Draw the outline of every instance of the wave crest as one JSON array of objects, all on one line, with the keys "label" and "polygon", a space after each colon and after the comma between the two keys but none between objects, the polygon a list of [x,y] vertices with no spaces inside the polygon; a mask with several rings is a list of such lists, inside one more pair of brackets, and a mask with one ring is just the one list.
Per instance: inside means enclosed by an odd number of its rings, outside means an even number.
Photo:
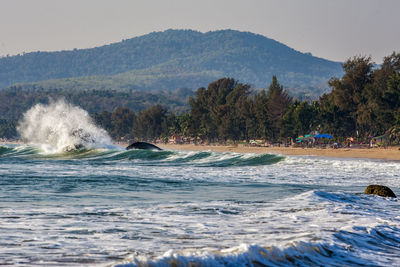
[{"label": "wave crest", "polygon": [[96,126],[87,112],[79,107],[72,105],[63,100],[59,100],[51,102],[47,105],[43,104],[38,104],[34,106],[25,113],[17,128],[22,138],[33,144],[37,145],[46,152],[50,153],[54,153],[84,148],[91,149],[111,146],[111,139],[106,131]]},{"label": "wave crest", "polygon": [[[38,158],[43,159],[47,158],[56,159],[78,159],[102,162],[125,161],[131,161],[138,165],[156,165],[206,167],[217,167],[217,168],[242,166],[259,166],[275,164],[283,160],[285,157],[271,154],[243,154],[227,152],[222,153],[207,151],[174,151],[164,150],[160,151],[146,150],[125,150],[120,147],[110,145],[111,148],[101,149],[102,143],[87,142],[83,139],[74,140],[74,135],[70,141],[67,136],[68,142],[60,142],[58,146],[51,148],[52,143],[37,141],[41,148],[46,152],[52,152],[54,153],[44,155],[36,148],[28,145],[7,147],[8,146],[0,146],[0,157],[19,157],[23,158],[28,155],[32,158]],[[82,148],[67,152],[68,147],[84,144]],[[90,148],[90,146],[99,146],[100,149],[94,148]]]},{"label": "wave crest", "polygon": [[[118,267],[159,266],[378,266],[397,265],[400,261],[398,254],[400,251],[398,229],[393,229],[387,226],[379,226],[362,233],[353,233],[345,231],[339,231],[335,235],[339,242],[333,244],[331,243],[295,242],[291,245],[285,248],[271,247],[264,247],[257,245],[249,245],[243,244],[237,247],[215,251],[192,251],[188,250],[179,252],[168,251],[163,255],[157,257],[135,256],[125,262],[113,265]],[[378,251],[380,256],[376,257],[376,251]]]}]

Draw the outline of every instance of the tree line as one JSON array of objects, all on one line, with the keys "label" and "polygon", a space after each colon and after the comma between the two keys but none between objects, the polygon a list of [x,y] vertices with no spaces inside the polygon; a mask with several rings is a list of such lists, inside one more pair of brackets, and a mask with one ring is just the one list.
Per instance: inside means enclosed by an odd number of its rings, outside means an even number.
[{"label": "tree line", "polygon": [[336,137],[356,137],[363,139],[388,133],[398,137],[400,132],[400,53],[395,53],[384,58],[383,64],[378,66],[368,57],[354,57],[347,60],[343,65],[344,75],[340,78],[333,78],[328,82],[332,90],[313,101],[301,101],[290,96],[274,75],[268,88],[256,91],[252,89],[250,85],[241,83],[232,78],[223,78],[209,84],[207,88],[202,87],[197,90],[194,95],[189,97],[189,111],[177,113],[169,110],[162,105],[158,104],[150,106],[140,111],[135,112],[125,107],[118,107],[111,111],[94,112],[93,119],[97,124],[107,130],[115,140],[128,139],[153,140],[161,138],[165,139],[174,134],[204,140],[202,141],[224,143],[255,139],[261,139],[273,142],[289,141],[315,130],[331,134]]},{"label": "tree line", "polygon": [[387,133],[399,133],[400,125],[400,53],[394,53],[384,59],[383,63],[379,67],[368,57],[354,57],[346,61],[343,65],[344,75],[340,78],[332,78],[329,82],[332,91],[321,96],[317,101],[301,101],[292,98],[274,76],[268,88],[260,91],[254,92],[249,84],[243,84],[232,78],[223,78],[209,84],[207,88],[199,88],[189,100],[190,112],[178,115],[159,105],[152,106],[136,114],[126,109],[117,109],[110,113],[95,114],[96,122],[106,129],[117,139],[123,136],[151,140],[167,137],[174,134],[201,139],[210,142],[221,142],[260,139],[267,140],[271,142],[287,141],[315,130],[332,134],[337,137],[357,137],[362,139]]}]

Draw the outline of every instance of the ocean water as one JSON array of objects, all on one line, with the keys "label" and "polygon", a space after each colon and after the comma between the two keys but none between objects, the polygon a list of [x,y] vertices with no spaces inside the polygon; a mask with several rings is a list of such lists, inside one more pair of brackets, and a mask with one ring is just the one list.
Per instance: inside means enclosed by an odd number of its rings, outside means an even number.
[{"label": "ocean water", "polygon": [[307,157],[285,157],[277,155],[204,152],[125,150],[118,148],[83,149],[71,152],[47,153],[32,145],[0,145],[0,264],[28,266],[280,266],[400,266],[400,208],[398,200],[361,194],[368,184],[384,184],[390,186],[396,193],[400,193],[399,180],[400,166],[398,162]]},{"label": "ocean water", "polygon": [[20,134],[28,141],[26,145],[0,145],[0,264],[18,266],[400,266],[400,207],[399,200],[361,194],[368,184],[382,184],[390,187],[400,195],[400,163],[388,161],[286,156],[267,154],[247,154],[210,152],[129,150],[113,145],[107,133],[95,126],[86,112],[63,101],[59,101],[44,105],[38,105],[27,111],[18,128]]}]

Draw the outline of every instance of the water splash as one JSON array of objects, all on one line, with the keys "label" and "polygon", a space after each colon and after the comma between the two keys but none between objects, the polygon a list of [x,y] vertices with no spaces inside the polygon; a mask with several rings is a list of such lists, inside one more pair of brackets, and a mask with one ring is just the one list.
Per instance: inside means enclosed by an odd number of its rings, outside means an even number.
[{"label": "water splash", "polygon": [[79,107],[72,105],[63,100],[51,101],[48,105],[42,104],[38,104],[34,106],[25,113],[23,118],[19,123],[17,129],[23,139],[26,139],[28,142],[38,146],[47,153],[55,153],[74,150],[84,148],[88,149],[110,147],[111,146],[111,139],[106,131],[96,126],[87,112]]}]

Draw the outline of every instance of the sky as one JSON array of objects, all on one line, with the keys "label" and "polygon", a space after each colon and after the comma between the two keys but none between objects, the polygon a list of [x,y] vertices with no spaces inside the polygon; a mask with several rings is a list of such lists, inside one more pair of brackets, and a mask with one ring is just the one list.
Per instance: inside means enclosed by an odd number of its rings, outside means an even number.
[{"label": "sky", "polygon": [[371,56],[376,63],[382,62],[383,57],[390,55],[393,51],[400,52],[400,0],[218,0],[67,0],[0,0],[0,56],[11,55],[36,51],[52,51],[88,48],[116,42],[153,32],[169,29],[191,29],[203,32],[225,29],[247,31],[263,35],[285,44],[301,52],[310,52],[315,56],[342,62],[351,57],[361,55]]}]

